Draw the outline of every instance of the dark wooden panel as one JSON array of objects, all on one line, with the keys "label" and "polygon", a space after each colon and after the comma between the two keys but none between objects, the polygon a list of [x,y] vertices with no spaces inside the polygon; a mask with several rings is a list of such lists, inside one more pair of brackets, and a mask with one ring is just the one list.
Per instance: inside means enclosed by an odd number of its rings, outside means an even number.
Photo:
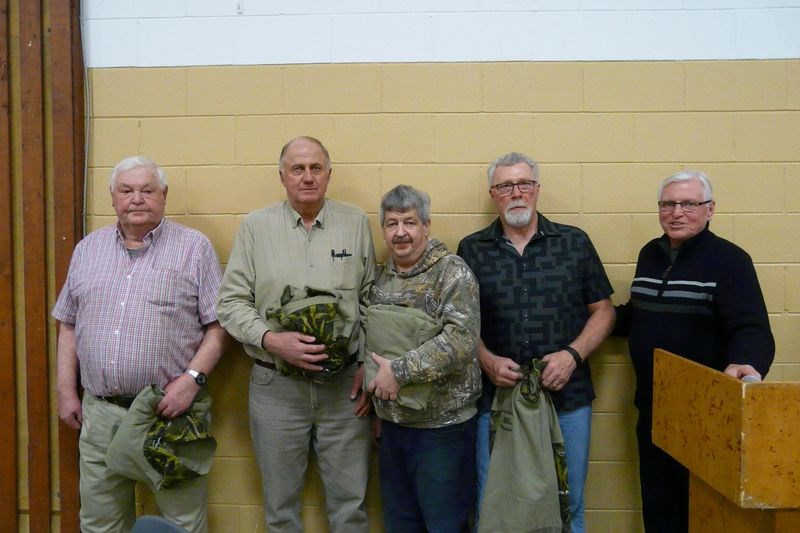
[{"label": "dark wooden panel", "polygon": [[[55,289],[60,291],[65,279],[74,246],[81,237],[83,165],[83,69],[79,27],[79,0],[49,0],[50,38],[49,48],[51,61],[50,78],[52,121],[52,140],[54,211],[54,227]],[[58,432],[60,529],[62,533],[79,532],[78,456],[78,432],[60,422]]]},{"label": "dark wooden panel", "polygon": [[49,375],[47,331],[47,272],[45,157],[45,139],[43,105],[43,88],[42,7],[40,0],[27,0],[19,3],[20,97],[20,139],[21,143],[20,162],[22,185],[25,285],[25,341],[28,443],[29,524],[31,533],[50,532],[52,505],[51,507]]},{"label": "dark wooden panel", "polygon": [[11,121],[9,75],[10,64],[8,4],[7,0],[0,0],[0,406],[0,427],[7,429],[0,432],[0,514],[0,522],[7,531],[18,531],[17,502],[18,498],[17,477],[17,432],[9,429],[16,428],[16,402],[14,332],[14,299],[12,219],[13,215],[10,122]]}]

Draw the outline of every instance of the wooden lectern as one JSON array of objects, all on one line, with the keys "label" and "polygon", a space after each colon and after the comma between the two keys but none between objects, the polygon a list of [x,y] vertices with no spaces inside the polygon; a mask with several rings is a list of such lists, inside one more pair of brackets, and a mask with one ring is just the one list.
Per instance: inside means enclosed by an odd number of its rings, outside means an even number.
[{"label": "wooden lectern", "polygon": [[800,383],[745,383],[730,376],[662,350],[655,350],[653,422],[653,442],[690,470],[690,533],[800,532]]}]

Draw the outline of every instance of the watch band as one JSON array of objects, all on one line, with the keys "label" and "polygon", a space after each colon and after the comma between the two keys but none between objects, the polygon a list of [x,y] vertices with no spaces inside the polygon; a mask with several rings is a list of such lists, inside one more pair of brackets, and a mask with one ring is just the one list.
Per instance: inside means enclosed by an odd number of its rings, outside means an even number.
[{"label": "watch band", "polygon": [[580,354],[576,349],[569,345],[565,345],[560,347],[560,349],[568,352],[573,358],[576,364],[576,367],[579,367],[584,361],[580,355]]},{"label": "watch band", "polygon": [[192,369],[187,369],[186,372],[188,374],[192,377],[199,386],[204,386],[207,381],[207,375],[204,373],[196,371]]}]

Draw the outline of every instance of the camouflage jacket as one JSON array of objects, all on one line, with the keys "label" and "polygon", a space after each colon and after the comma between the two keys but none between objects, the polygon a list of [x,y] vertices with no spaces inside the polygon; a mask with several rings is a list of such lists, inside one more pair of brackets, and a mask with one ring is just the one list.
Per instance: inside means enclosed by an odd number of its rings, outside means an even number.
[{"label": "camouflage jacket", "polygon": [[445,426],[463,422],[476,414],[476,403],[481,391],[480,371],[477,359],[477,346],[480,330],[478,285],[474,276],[461,258],[450,253],[443,243],[432,239],[420,261],[409,272],[397,273],[391,259],[384,265],[379,265],[369,299],[370,305],[387,304],[418,309],[423,311],[442,324],[441,332],[419,346],[394,359],[391,364],[395,379],[401,386],[418,383],[431,383],[431,391],[425,408],[421,410],[410,409],[392,401],[374,400],[376,411],[380,418],[411,427],[430,428]]}]

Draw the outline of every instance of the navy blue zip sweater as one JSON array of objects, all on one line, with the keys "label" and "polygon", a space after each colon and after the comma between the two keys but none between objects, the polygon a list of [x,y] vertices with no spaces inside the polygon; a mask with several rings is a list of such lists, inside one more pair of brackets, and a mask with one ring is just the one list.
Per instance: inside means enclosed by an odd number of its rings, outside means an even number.
[{"label": "navy blue zip sweater", "polygon": [[749,364],[765,376],[774,358],[775,346],[763,297],[751,258],[746,252],[736,245],[715,235],[707,228],[683,244],[672,261],[666,235],[651,241],[640,250],[629,303],[617,307],[616,335],[629,336],[630,353],[637,378],[635,401],[637,408],[649,411],[652,405],[653,349],[661,348],[721,371],[730,363]]}]

